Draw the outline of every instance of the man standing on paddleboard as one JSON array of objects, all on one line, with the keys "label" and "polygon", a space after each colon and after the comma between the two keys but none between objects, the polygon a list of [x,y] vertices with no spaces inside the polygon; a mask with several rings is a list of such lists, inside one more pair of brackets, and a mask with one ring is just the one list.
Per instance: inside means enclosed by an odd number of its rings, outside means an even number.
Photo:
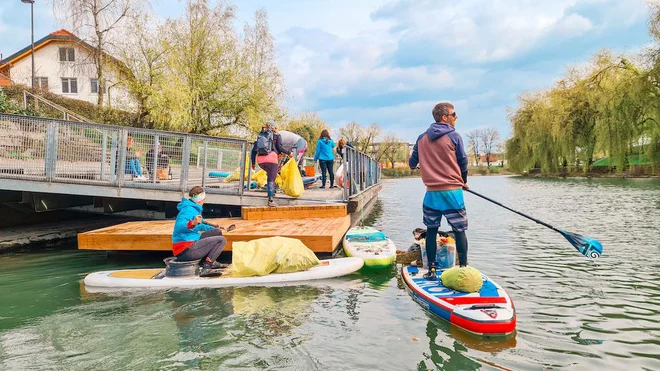
[{"label": "man standing on paddleboard", "polygon": [[424,277],[431,280],[437,280],[436,271],[436,262],[437,236],[443,215],[455,234],[456,247],[461,268],[467,265],[467,257],[468,245],[466,234],[468,223],[463,196],[463,189],[467,190],[468,160],[461,137],[455,130],[455,125],[458,117],[451,103],[438,103],[432,110],[434,121],[426,131],[418,137],[408,164],[411,169],[419,167],[422,179],[427,188],[426,194],[423,202],[423,222],[427,227],[426,243],[429,271]]}]

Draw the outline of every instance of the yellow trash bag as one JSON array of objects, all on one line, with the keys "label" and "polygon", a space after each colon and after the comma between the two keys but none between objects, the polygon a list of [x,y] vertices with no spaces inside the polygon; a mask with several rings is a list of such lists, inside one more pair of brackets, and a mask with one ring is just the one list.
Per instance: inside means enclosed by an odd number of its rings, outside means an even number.
[{"label": "yellow trash bag", "polygon": [[482,276],[479,270],[473,267],[468,266],[464,267],[455,266],[442,272],[441,277],[442,284],[446,287],[458,291],[471,293],[474,292],[478,292],[481,288],[483,284]]},{"label": "yellow trash bag", "polygon": [[251,180],[256,182],[258,186],[259,187],[263,187],[267,182],[267,175],[265,171],[266,170],[261,169],[253,174]]},{"label": "yellow trash bag", "polygon": [[275,181],[276,185],[281,189],[283,188],[283,181],[282,177],[278,174]]},{"label": "yellow trash bag", "polygon": [[[224,180],[224,182],[239,181],[240,181],[240,167],[238,167],[228,175]],[[246,155],[245,162],[245,168],[244,179],[247,179],[248,175],[248,171],[250,164],[250,160],[248,155]]]},{"label": "yellow trash bag", "polygon": [[232,277],[239,277],[263,276],[272,273],[288,273],[306,270],[319,264],[319,260],[312,251],[303,244],[300,240],[278,236],[253,240],[246,242],[233,242],[232,247]]},{"label": "yellow trash bag", "polygon": [[292,197],[298,197],[302,195],[304,191],[304,186],[301,175],[295,160],[291,159],[282,167],[280,172],[283,182],[282,187],[281,187],[285,194]]}]

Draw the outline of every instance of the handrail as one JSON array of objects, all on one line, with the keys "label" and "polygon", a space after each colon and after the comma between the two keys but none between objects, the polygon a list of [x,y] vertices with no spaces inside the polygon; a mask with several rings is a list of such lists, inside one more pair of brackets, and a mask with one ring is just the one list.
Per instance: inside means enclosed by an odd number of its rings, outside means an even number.
[{"label": "handrail", "polygon": [[32,93],[24,89],[23,109],[27,109],[27,97],[28,95],[41,102],[63,113],[63,120],[76,121],[90,123],[94,123],[93,121],[68,109],[57,104],[45,98]]}]

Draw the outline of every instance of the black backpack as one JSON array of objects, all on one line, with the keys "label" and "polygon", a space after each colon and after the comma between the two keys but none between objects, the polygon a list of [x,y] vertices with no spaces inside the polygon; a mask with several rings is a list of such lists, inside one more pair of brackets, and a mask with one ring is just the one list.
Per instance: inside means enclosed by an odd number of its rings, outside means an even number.
[{"label": "black backpack", "polygon": [[273,141],[273,131],[269,130],[265,132],[260,132],[257,138],[256,143],[256,150],[258,155],[267,155],[273,151],[274,144]]}]

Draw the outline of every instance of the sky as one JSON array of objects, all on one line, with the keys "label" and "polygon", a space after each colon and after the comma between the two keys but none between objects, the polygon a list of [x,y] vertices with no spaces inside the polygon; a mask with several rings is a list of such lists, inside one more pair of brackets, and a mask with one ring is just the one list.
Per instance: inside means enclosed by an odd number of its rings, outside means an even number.
[{"label": "sky", "polygon": [[[457,129],[461,134],[477,128],[496,127],[503,138],[511,136],[506,107],[516,108],[518,97],[522,92],[550,87],[569,66],[586,62],[597,51],[605,47],[619,53],[635,53],[652,42],[647,32],[648,11],[645,0],[402,0],[385,1],[365,0],[306,1],[297,0],[237,0],[237,30],[251,20],[255,11],[264,7],[268,13],[270,28],[275,40],[278,64],[284,76],[286,91],[284,103],[291,114],[315,111],[338,133],[338,128],[351,121],[366,125],[377,123],[385,133],[393,133],[410,143],[433,122],[431,111],[435,104],[444,101],[453,103],[459,116]],[[0,51],[5,57],[30,44],[30,7],[19,0],[0,0]],[[48,0],[35,0],[35,40],[63,26],[55,18]],[[182,14],[185,2],[177,0],[154,0],[152,9],[160,18],[177,17]]]}]

